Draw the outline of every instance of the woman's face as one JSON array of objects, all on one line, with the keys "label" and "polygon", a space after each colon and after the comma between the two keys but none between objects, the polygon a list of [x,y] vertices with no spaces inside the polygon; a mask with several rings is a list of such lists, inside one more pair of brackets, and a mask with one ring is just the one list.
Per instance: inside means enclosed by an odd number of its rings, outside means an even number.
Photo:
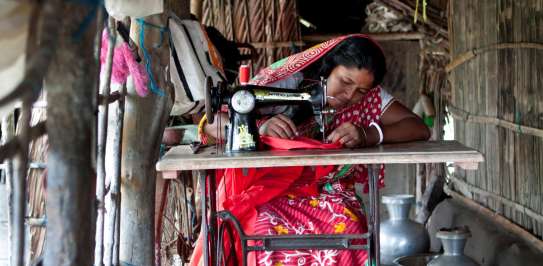
[{"label": "woman's face", "polygon": [[339,65],[333,69],[327,80],[327,96],[331,96],[327,100],[330,106],[336,109],[340,109],[359,102],[368,91],[373,88],[374,76],[372,72],[364,68],[360,69],[355,67],[347,67]]}]

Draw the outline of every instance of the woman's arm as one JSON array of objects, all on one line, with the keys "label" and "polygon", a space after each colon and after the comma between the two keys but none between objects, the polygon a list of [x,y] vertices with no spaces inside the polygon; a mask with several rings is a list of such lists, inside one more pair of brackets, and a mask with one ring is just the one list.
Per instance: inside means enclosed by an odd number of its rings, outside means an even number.
[{"label": "woman's arm", "polygon": [[[381,116],[381,126],[384,136],[383,143],[395,143],[429,139],[431,135],[429,130],[422,120],[399,102],[395,101],[389,106]],[[378,143],[379,139],[379,131],[374,127],[370,127],[366,129],[367,139],[367,145],[374,145]]]},{"label": "woman's arm", "polygon": [[[400,103],[394,100],[381,116],[381,129],[383,133],[383,143],[394,143],[421,140],[427,140],[430,136],[430,131],[419,117],[414,114]],[[352,123],[346,122],[337,127],[327,138],[332,143],[338,142],[346,147],[351,148],[366,146],[374,146],[378,144],[380,136],[377,128],[373,126],[364,129],[356,126]]]}]

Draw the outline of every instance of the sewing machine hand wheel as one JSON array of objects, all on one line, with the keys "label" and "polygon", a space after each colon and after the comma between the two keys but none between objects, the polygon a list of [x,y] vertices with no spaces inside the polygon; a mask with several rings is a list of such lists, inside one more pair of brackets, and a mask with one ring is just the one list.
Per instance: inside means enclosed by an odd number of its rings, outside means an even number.
[{"label": "sewing machine hand wheel", "polygon": [[220,110],[221,106],[224,102],[224,97],[226,97],[226,83],[219,81],[214,87],[212,78],[208,76],[205,82],[205,110],[207,118],[207,124],[213,124],[216,113]]},{"label": "sewing machine hand wheel", "polygon": [[212,78],[208,76],[207,78],[206,76],[205,87],[205,99],[204,97],[205,103],[205,111],[207,118],[207,123],[209,124],[213,124],[214,120],[215,113],[213,109],[212,102],[213,102],[212,95],[213,83]]}]

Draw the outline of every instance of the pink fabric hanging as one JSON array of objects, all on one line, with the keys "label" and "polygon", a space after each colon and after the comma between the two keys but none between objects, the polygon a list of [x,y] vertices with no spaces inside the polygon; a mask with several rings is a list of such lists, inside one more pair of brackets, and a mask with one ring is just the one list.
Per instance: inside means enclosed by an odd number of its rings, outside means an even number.
[{"label": "pink fabric hanging", "polygon": [[[141,97],[147,96],[149,92],[147,85],[149,81],[148,76],[143,65],[139,64],[134,57],[128,44],[124,40],[121,44],[114,48],[114,54],[113,56],[111,82],[119,84],[126,83],[128,75],[131,75],[134,82],[136,93]],[[107,29],[104,29],[102,35],[102,42],[100,58],[101,67],[101,71],[104,71],[107,57],[107,51],[110,44]]]}]

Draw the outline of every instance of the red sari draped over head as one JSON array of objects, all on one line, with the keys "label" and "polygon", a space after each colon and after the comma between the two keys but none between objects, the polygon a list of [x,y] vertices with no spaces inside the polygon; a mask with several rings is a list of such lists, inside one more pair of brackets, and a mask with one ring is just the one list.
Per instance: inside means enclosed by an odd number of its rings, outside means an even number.
[{"label": "red sari draped over head", "polygon": [[[354,190],[354,183],[368,184],[368,171],[364,165],[343,165],[339,166],[253,168],[244,170],[240,169],[226,169],[218,175],[217,210],[229,210],[240,222],[246,234],[270,235],[281,234],[331,234],[335,233],[356,234],[367,232],[362,203],[356,197]],[[366,251],[314,250],[295,250],[293,251],[272,251],[250,252],[248,258],[248,265],[361,265],[366,259]],[[291,77],[324,56],[340,43],[349,38],[370,38],[360,33],[336,38],[320,44],[302,52],[283,59],[262,70],[251,80],[251,84],[266,85]],[[343,123],[350,122],[360,127],[367,128],[372,121],[378,122],[381,114],[381,88],[377,86],[369,91],[360,102],[338,111],[326,127],[332,130]],[[273,149],[313,148],[320,149],[340,149],[340,144],[324,144],[308,138],[317,128],[316,122],[312,118],[298,127],[298,131],[304,136],[293,141],[261,136],[261,141]],[[199,265],[202,261],[202,242],[200,237],[194,250],[190,265]],[[237,240],[235,244],[239,263],[241,261],[241,245]],[[380,166],[379,185],[383,186],[384,167]],[[231,243],[224,243],[227,253]]]}]

